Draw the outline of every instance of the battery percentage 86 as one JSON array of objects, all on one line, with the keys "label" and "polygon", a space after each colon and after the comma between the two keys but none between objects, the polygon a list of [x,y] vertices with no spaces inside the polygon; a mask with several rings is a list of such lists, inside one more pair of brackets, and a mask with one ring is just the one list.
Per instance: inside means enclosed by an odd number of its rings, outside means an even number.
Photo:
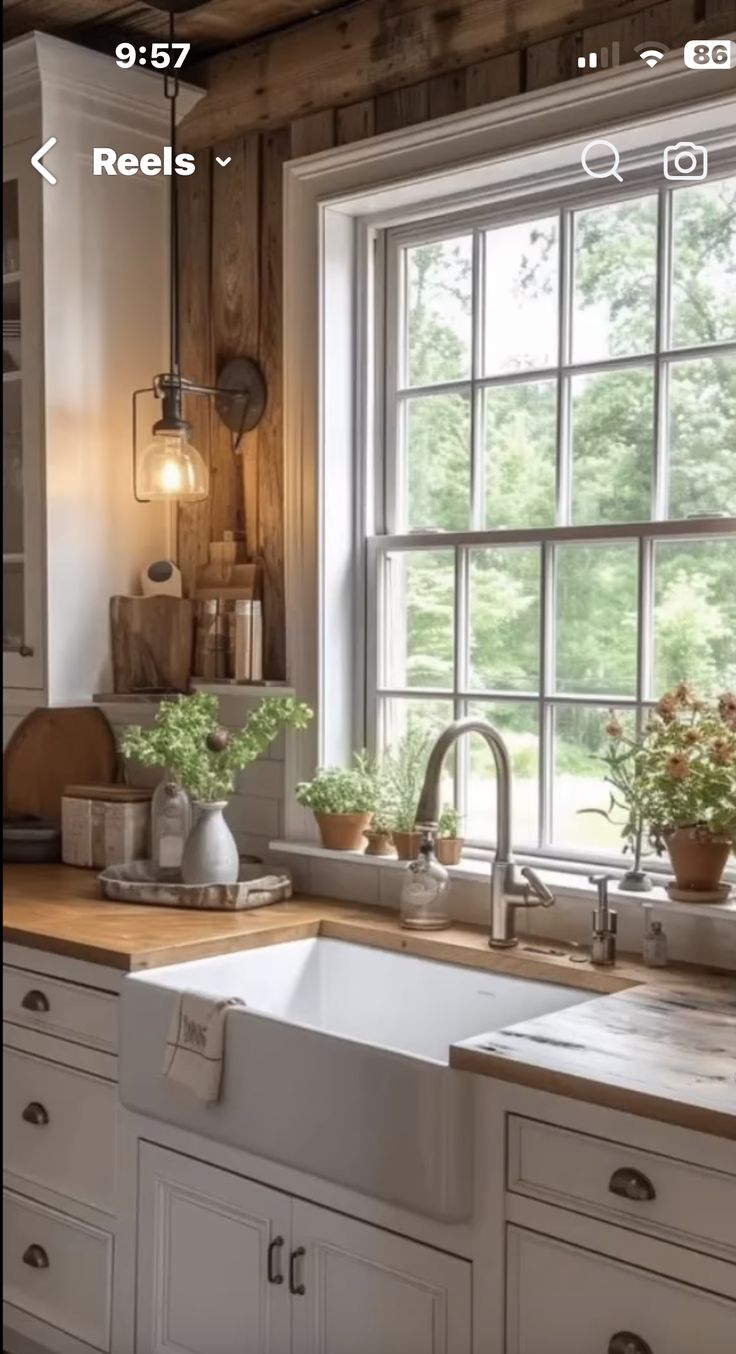
[{"label": "battery percentage 86", "polygon": [[727,69],[736,66],[736,42],[729,39],[697,40],[687,42],[684,49],[684,60],[686,65],[693,69],[702,69],[706,68]]}]

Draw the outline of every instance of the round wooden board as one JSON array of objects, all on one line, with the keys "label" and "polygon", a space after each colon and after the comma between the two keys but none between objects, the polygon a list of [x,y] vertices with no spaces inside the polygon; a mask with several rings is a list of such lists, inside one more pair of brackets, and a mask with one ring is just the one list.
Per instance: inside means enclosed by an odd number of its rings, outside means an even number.
[{"label": "round wooden board", "polygon": [[11,736],[3,757],[3,814],[29,814],[60,823],[62,790],[69,784],[109,784],[117,779],[118,754],[112,729],[101,710],[89,706],[65,708],[39,708],[28,715]]}]

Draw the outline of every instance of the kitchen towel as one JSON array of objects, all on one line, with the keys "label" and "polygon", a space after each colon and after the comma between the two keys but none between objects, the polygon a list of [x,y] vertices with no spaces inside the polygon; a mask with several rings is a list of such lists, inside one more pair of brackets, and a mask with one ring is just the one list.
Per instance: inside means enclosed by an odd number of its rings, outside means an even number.
[{"label": "kitchen towel", "polygon": [[174,1004],[162,1069],[163,1076],[186,1087],[205,1103],[215,1103],[220,1097],[224,1057],[226,1016],[230,1008],[246,1004],[236,998],[224,999],[184,992]]}]

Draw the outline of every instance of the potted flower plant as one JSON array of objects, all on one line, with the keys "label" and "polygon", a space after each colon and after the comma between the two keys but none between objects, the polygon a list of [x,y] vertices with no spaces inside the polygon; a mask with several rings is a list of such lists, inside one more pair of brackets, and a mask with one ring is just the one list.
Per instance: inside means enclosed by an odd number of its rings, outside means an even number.
[{"label": "potted flower plant", "polygon": [[[673,897],[712,899],[722,896],[721,880],[729,854],[736,844],[736,694],[726,692],[715,704],[698,698],[684,681],[660,698],[643,731],[634,739],[628,739],[623,753],[616,751],[611,759],[621,767],[627,760],[636,767],[635,785],[629,789],[619,781],[623,802],[635,820],[641,818],[658,853],[668,852],[675,877]],[[608,730],[614,745],[621,745],[624,733],[613,716]]]},{"label": "potted flower plant", "polygon": [[638,737],[629,737],[615,712],[611,709],[606,727],[609,742],[601,758],[606,768],[605,782],[610,786],[608,809],[593,808],[581,809],[580,813],[599,814],[621,829],[624,853],[630,852],[633,857],[632,865],[620,882],[620,888],[633,892],[649,892],[652,887],[652,879],[641,867],[644,839],[647,829],[645,821],[646,779],[646,751],[644,740]]},{"label": "potted flower plant", "polygon": [[393,822],[393,840],[399,860],[414,860],[418,855],[422,836],[416,829],[416,813],[424,781],[429,752],[430,734],[413,723],[395,748],[387,753],[382,762],[381,774],[385,785],[386,802],[390,805]]},{"label": "potted flower plant", "polygon": [[312,782],[299,783],[296,790],[298,803],[313,810],[323,845],[329,849],[345,851],[364,851],[366,846],[365,835],[377,806],[377,783],[376,770],[365,751],[354,753],[353,764],[350,768],[328,767],[319,768]]},{"label": "potted flower plant", "polygon": [[304,728],[312,717],[310,707],[291,698],[266,698],[251,712],[241,730],[231,731],[222,727],[219,721],[219,702],[216,696],[201,691],[187,697],[161,701],[151,730],[131,725],[120,742],[124,756],[137,758],[142,764],[169,768],[180,785],[188,791],[198,810],[184,849],[181,866],[182,879],[188,884],[236,883],[239,871],[239,857],[235,840],[223,816],[237,773],[258,758],[285,727]]},{"label": "potted flower plant", "polygon": [[456,865],[460,862],[464,842],[460,835],[460,814],[454,806],[444,806],[439,819],[437,835],[434,846],[436,856],[439,862],[444,865]]}]

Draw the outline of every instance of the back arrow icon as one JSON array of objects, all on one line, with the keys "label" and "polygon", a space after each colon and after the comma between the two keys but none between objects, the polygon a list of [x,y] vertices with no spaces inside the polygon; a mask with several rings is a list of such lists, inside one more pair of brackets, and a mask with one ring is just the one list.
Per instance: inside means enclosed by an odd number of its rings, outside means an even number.
[{"label": "back arrow icon", "polygon": [[44,178],[47,182],[54,186],[57,182],[57,179],[41,162],[43,158],[53,147],[57,142],[57,137],[50,137],[32,157],[30,163]]}]

